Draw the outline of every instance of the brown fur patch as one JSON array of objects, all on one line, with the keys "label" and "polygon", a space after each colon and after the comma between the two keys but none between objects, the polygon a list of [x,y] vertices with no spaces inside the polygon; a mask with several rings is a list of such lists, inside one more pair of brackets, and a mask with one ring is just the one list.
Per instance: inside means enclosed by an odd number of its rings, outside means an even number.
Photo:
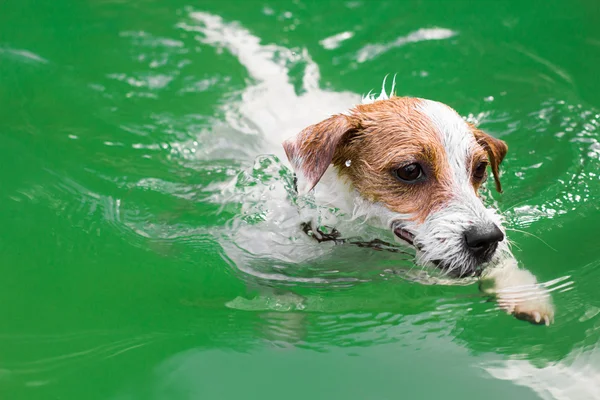
[{"label": "brown fur patch", "polygon": [[[337,115],[305,129],[294,139],[283,143],[286,153],[295,170],[303,173],[309,191],[319,180],[332,162],[341,177],[348,179],[363,197],[373,202],[380,202],[392,211],[410,216],[418,222],[423,222],[430,213],[440,208],[453,197],[452,178],[448,158],[436,126],[417,106],[421,100],[407,97],[394,97],[387,100],[356,106],[349,115]],[[507,146],[503,141],[496,139],[469,125],[478,144],[465,162],[469,166],[471,177],[478,163],[489,161],[498,190],[502,191],[498,175],[498,166],[506,154]],[[420,163],[427,178],[423,181],[411,183],[402,182],[394,176],[394,170],[412,163]],[[477,191],[483,181],[472,177],[473,190]],[[347,167],[347,160],[352,161]]]},{"label": "brown fur patch", "polygon": [[492,170],[496,188],[498,192],[502,193],[502,189],[499,174],[499,166],[508,152],[508,146],[504,141],[495,138],[485,133],[474,126],[470,124],[470,128],[478,143],[487,153],[489,157],[490,166]]},{"label": "brown fur patch", "polygon": [[306,128],[298,134],[296,138],[284,142],[283,146],[287,156],[295,170],[302,173],[307,185],[306,191],[309,191],[316,185],[331,163],[335,151],[339,144],[346,135],[355,129],[351,119],[344,115],[335,115],[325,120]]},{"label": "brown fur patch", "polygon": [[[403,214],[412,215],[415,220],[422,222],[430,213],[444,204],[454,195],[451,189],[451,174],[446,154],[435,126],[429,118],[416,109],[420,99],[397,97],[388,100],[357,106],[351,114],[359,128],[349,139],[341,143],[334,155],[333,162],[341,176],[347,177],[362,196],[373,202],[381,202],[391,210]],[[394,169],[416,162],[420,163],[427,178],[424,182],[408,183],[400,182],[393,174]],[[351,167],[345,167],[346,160],[351,160]]]}]

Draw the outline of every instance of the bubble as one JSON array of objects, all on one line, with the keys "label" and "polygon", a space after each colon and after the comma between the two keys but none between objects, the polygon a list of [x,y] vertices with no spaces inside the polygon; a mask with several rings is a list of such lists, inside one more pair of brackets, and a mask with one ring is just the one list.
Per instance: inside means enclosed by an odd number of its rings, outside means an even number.
[{"label": "bubble", "polygon": [[345,165],[346,167],[350,167],[351,165],[351,160],[347,160],[345,163]]}]

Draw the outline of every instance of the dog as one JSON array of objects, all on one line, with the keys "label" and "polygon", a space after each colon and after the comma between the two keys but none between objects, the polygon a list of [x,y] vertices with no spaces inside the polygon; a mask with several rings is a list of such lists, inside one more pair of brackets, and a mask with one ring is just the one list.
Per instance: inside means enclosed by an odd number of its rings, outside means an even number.
[{"label": "dog", "polygon": [[[457,279],[475,276],[480,277],[486,292],[496,295],[502,307],[519,318],[548,325],[554,320],[554,310],[548,295],[536,287],[536,278],[527,271],[519,269],[508,245],[501,218],[495,209],[486,207],[478,194],[490,171],[497,191],[502,192],[499,168],[508,150],[507,144],[468,123],[452,108],[440,102],[416,98],[387,95],[384,87],[380,97],[366,96],[361,103],[345,113],[337,114],[306,128],[282,144],[297,178],[296,185],[299,196],[306,195],[322,184],[321,191],[336,190],[337,197],[346,200],[327,204],[355,215],[359,212],[369,224],[391,230],[398,242],[416,250],[416,263],[421,266],[438,268],[446,275]],[[311,227],[319,241],[328,239],[315,227]],[[332,239],[339,240],[337,233]]]},{"label": "dog", "polygon": [[[251,161],[258,154],[264,154],[254,161],[255,167],[224,183],[216,183],[209,188],[214,194],[208,199],[216,204],[241,204],[241,218],[235,218],[225,231],[216,233],[227,259],[246,275],[266,281],[289,281],[291,276],[280,273],[288,267],[319,259],[332,249],[327,243],[352,243],[393,250],[385,241],[389,239],[416,251],[415,263],[426,271],[439,271],[444,278],[436,283],[457,284],[478,280],[482,291],[497,298],[499,306],[517,317],[536,323],[550,324],[554,317],[554,308],[548,293],[530,272],[519,267],[509,247],[501,216],[492,208],[486,208],[478,193],[490,170],[497,190],[501,191],[499,168],[507,151],[506,143],[487,134],[467,122],[448,106],[434,101],[391,95],[386,93],[385,81],[379,96],[368,95],[362,98],[354,93],[323,90],[319,84],[319,69],[305,50],[299,55],[281,46],[260,44],[260,39],[236,23],[227,23],[220,17],[202,12],[191,12],[189,20],[178,25],[183,30],[201,33],[200,41],[214,47],[227,49],[246,69],[254,82],[242,91],[239,103],[228,103],[224,110],[226,125],[213,127],[220,133],[201,136],[207,148],[215,148],[205,156]],[[287,167],[280,163],[286,156],[296,175],[296,194],[281,184],[280,176],[287,176]],[[290,79],[288,64],[304,66],[300,91]],[[296,277],[294,282],[323,283],[329,285],[340,280],[328,277]],[[343,239],[365,234],[372,240],[367,243]],[[227,147],[220,145],[222,137],[231,137]],[[328,233],[319,230],[324,224],[333,227]]]}]

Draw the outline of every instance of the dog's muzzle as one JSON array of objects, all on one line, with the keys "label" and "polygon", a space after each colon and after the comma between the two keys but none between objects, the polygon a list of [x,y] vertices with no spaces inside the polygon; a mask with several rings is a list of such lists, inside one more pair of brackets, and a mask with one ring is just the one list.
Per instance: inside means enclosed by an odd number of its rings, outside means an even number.
[{"label": "dog's muzzle", "polygon": [[[472,225],[463,232],[460,248],[460,252],[463,253],[461,265],[456,265],[456,263],[442,258],[430,260],[437,267],[452,277],[459,278],[475,276],[479,276],[483,271],[485,264],[489,262],[493,257],[499,245],[504,239],[504,234],[497,225],[490,223],[484,224]],[[396,223],[392,225],[392,230],[396,237],[421,251],[427,253],[428,250],[415,241],[415,235],[404,227],[402,223]]]}]

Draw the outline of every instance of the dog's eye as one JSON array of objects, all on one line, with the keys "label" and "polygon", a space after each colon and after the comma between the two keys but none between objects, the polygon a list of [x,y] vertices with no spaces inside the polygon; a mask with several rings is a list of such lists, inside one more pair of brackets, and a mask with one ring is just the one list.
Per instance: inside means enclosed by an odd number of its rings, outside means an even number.
[{"label": "dog's eye", "polygon": [[485,177],[487,165],[488,165],[487,162],[481,162],[476,165],[476,166],[473,172],[473,177],[477,180],[479,181],[484,179]]},{"label": "dog's eye", "polygon": [[413,163],[401,167],[393,171],[396,178],[403,182],[412,183],[418,180],[423,180],[424,176],[422,168],[418,163]]}]

